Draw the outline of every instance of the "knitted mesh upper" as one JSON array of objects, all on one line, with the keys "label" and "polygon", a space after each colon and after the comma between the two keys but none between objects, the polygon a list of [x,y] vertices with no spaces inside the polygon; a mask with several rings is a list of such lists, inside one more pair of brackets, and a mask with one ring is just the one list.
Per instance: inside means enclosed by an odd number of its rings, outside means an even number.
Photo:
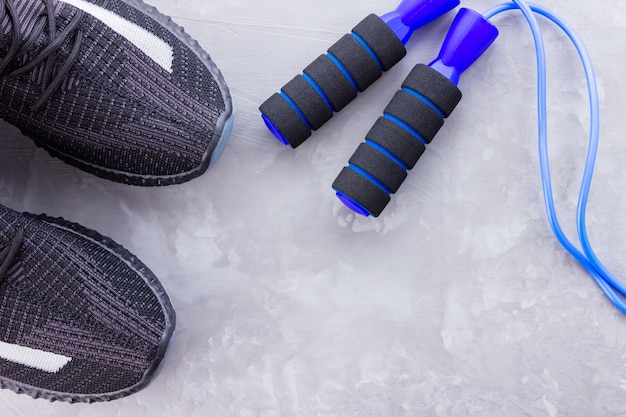
[{"label": "knitted mesh upper", "polygon": [[[89,0],[94,4],[110,11],[155,35],[173,48],[172,72],[170,73],[127,39],[93,16],[85,12],[78,26],[49,57],[30,71],[16,75],[10,74],[36,57],[50,42],[48,31],[32,29],[45,20],[45,5],[43,0],[7,0],[14,3],[19,15],[19,26],[26,52],[13,61],[0,76],[0,117],[20,128],[23,133],[54,154],[85,169],[104,172],[113,176],[129,174],[147,178],[177,176],[197,170],[211,154],[219,137],[214,137],[216,129],[230,113],[230,97],[223,81],[205,53],[198,47],[192,48],[188,37],[172,23],[162,24],[155,19],[156,11],[148,13],[130,5],[141,2],[130,0]],[[28,109],[42,95],[45,64],[51,59],[53,75],[59,72],[77,42],[81,45],[77,57],[59,87],[38,111]],[[59,0],[48,0],[54,5],[57,34],[61,33],[78,9]],[[8,53],[12,38],[13,23],[6,13],[1,22],[0,59]]]},{"label": "knitted mesh upper", "polygon": [[25,391],[34,396],[73,401],[94,401],[130,393],[146,383],[160,360],[173,329],[174,313],[161,286],[146,268],[119,246],[95,233],[56,219],[44,218],[18,213],[0,205],[0,249],[10,241],[20,226],[24,231],[24,238],[17,256],[6,275],[0,278],[0,342],[36,349],[72,358],[70,362],[56,373],[38,370],[3,358],[0,350],[0,386]]}]

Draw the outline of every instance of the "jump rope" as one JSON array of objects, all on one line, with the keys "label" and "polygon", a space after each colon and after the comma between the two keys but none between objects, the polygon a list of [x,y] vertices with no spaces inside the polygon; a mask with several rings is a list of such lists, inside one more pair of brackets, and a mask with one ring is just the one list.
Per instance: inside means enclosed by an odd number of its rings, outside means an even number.
[{"label": "jump rope", "polygon": [[[586,223],[586,212],[599,141],[599,104],[596,80],[588,52],[575,30],[559,17],[543,6],[521,0],[514,0],[496,6],[481,14],[466,8],[460,9],[453,22],[437,58],[428,65],[420,64],[415,66],[373,126],[332,185],[338,198],[349,208],[364,216],[379,216],[423,153],[463,96],[457,86],[462,73],[474,63],[498,37],[498,31],[490,21],[503,12],[519,9],[530,27],[535,44],[537,67],[537,86],[538,146],[544,203],[549,224],[559,243],[591,276],[607,297],[622,313],[626,314],[626,285],[604,266],[595,253],[588,238]],[[458,6],[460,0],[404,0],[397,9],[382,16],[369,15],[298,75],[260,106],[262,117],[270,131],[284,144],[296,148],[353,99],[406,55],[405,45],[415,30]],[[586,77],[590,114],[588,151],[577,204],[576,220],[579,250],[563,232],[557,216],[553,196],[547,140],[547,77],[545,49],[542,34],[535,14],[543,16],[562,30],[576,48]]]}]

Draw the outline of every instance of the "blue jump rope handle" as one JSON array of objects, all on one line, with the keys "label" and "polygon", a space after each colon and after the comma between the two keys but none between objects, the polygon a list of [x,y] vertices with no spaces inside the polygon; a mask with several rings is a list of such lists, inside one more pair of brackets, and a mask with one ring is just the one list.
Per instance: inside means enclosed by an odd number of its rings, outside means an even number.
[{"label": "blue jump rope handle", "polygon": [[381,77],[382,73],[390,69],[406,55],[405,44],[415,30],[454,8],[459,4],[459,0],[404,0],[397,9],[380,17],[373,14],[368,16],[328,49],[327,53],[320,56],[283,87],[279,93],[275,93],[260,106],[262,117],[270,131],[283,143],[294,148],[298,146],[311,136],[311,132],[318,129],[331,119],[334,113],[339,111],[349,104],[354,98]]},{"label": "blue jump rope handle", "polygon": [[383,113],[366,136],[365,142],[360,145],[334,182],[333,187],[339,199],[356,212],[366,216],[379,216],[390,201],[391,195],[397,191],[407,176],[407,171],[413,168],[429,144],[460,101],[462,96],[457,84],[461,73],[480,57],[498,36],[498,30],[481,15],[469,9],[460,9],[447,36],[438,58],[428,66],[421,64],[415,66],[387,106]]}]

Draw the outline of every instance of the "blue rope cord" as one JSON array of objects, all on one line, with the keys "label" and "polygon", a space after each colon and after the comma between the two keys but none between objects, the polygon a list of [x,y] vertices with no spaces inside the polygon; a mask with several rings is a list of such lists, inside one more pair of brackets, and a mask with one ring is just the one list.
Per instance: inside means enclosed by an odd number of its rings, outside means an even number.
[{"label": "blue rope cord", "polygon": [[[521,0],[514,1],[496,6],[485,12],[484,16],[488,19],[508,10],[520,10],[529,24],[534,40],[537,59],[538,123],[538,140],[544,202],[549,223],[558,241],[588,272],[609,299],[622,313],[626,314],[626,304],[622,297],[626,297],[626,286],[603,265],[592,248],[587,234],[586,219],[586,209],[596,160],[599,138],[599,102],[596,81],[590,58],[583,43],[573,28],[543,6]],[[567,238],[561,227],[556,213],[552,189],[547,141],[546,57],[542,34],[534,13],[544,16],[563,30],[575,47],[581,60],[587,81],[590,112],[590,129],[588,151],[578,202],[576,219],[577,223],[578,237],[582,252]]]}]

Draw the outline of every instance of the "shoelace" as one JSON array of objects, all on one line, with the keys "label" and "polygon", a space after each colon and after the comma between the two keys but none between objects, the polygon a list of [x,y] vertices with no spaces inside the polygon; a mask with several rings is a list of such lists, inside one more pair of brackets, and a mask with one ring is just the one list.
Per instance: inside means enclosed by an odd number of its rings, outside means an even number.
[{"label": "shoelace", "polygon": [[[0,76],[4,73],[11,62],[22,55],[26,54],[36,40],[43,36],[47,25],[47,37],[49,41],[48,45],[32,59],[7,75],[12,76],[18,75],[31,70],[41,63],[45,62],[41,79],[42,93],[35,103],[30,106],[30,111],[37,111],[49,99],[52,94],[62,83],[78,56],[83,36],[83,31],[77,28],[84,14],[82,10],[77,11],[63,31],[57,32],[53,0],[40,0],[46,5],[46,11],[41,15],[36,23],[31,36],[29,40],[23,41],[21,33],[19,20],[15,6],[14,0],[0,0],[0,22],[8,16],[12,24],[12,36],[10,48],[6,56],[0,60]],[[56,60],[55,54],[73,32],[76,32],[70,54],[56,74],[52,74]]]},{"label": "shoelace", "polygon": [[24,239],[24,230],[22,227],[18,227],[13,237],[9,242],[0,252],[0,284],[4,278],[10,267],[13,263],[20,248]]}]

